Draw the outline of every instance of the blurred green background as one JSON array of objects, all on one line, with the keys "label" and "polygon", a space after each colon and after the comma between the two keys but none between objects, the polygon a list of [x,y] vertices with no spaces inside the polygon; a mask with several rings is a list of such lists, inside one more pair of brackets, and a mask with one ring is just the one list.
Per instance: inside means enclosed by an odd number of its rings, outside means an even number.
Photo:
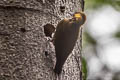
[{"label": "blurred green background", "polygon": [[85,12],[87,16],[87,20],[84,26],[83,43],[83,56],[87,63],[87,80],[120,80],[120,0],[85,0]]}]

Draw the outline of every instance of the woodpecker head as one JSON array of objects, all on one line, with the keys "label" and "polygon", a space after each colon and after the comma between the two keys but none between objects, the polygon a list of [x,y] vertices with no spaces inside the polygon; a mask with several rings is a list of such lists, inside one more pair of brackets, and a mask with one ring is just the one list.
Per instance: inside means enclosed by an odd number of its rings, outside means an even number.
[{"label": "woodpecker head", "polygon": [[78,24],[83,25],[85,23],[86,19],[86,15],[82,12],[77,12],[73,15],[73,19],[77,22],[75,23],[80,23]]}]

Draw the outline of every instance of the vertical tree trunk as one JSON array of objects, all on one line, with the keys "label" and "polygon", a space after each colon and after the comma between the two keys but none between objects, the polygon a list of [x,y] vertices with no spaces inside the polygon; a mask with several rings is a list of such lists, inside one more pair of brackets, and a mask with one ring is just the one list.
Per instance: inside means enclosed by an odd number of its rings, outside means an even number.
[{"label": "vertical tree trunk", "polygon": [[[55,58],[55,52],[53,44],[47,40],[45,35],[44,33],[43,26],[47,24],[48,23],[53,24],[56,28],[56,26],[61,19],[66,18],[70,18],[72,13],[73,15],[75,12],[82,11],[83,5],[83,3],[80,3],[84,0],[0,0],[0,80],[52,80],[56,79],[53,69],[55,64],[56,59]],[[81,76],[81,63],[79,59],[81,54],[81,48],[78,47],[81,45],[80,39],[81,41],[81,37],[80,37],[72,53],[67,60],[64,65],[63,70],[60,76],[62,80],[80,80]],[[61,12],[60,7],[61,6],[65,6],[65,12]],[[82,35],[82,33],[79,34]]]}]

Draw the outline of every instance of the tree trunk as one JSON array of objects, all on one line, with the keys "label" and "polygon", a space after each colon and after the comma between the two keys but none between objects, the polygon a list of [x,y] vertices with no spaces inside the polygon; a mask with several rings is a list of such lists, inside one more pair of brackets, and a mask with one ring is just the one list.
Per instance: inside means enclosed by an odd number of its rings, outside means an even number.
[{"label": "tree trunk", "polygon": [[[66,18],[70,18],[75,12],[82,11],[84,5],[83,0],[0,0],[0,80],[56,80],[55,74],[54,74],[53,70],[56,62],[55,53],[54,47],[52,43],[48,41],[44,33],[43,26],[49,23],[55,26],[56,28],[56,26],[61,19]],[[81,49],[80,45],[82,45],[81,42],[82,38],[81,36],[78,40],[76,45],[72,53],[68,58],[63,67],[63,70],[60,76],[61,80],[81,80],[81,66],[80,57]],[[61,11],[60,6],[65,7],[65,11]],[[79,34],[82,35],[82,33]],[[82,32],[82,27],[81,30]]]}]

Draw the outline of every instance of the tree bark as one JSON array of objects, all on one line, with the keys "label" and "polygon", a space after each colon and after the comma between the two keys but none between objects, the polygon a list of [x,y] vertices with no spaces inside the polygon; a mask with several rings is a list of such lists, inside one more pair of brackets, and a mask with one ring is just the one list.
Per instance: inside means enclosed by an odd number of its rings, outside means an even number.
[{"label": "tree bark", "polygon": [[[55,28],[59,21],[65,18],[70,18],[75,12],[82,11],[84,5],[83,4],[82,0],[0,0],[0,80],[57,80],[53,71],[55,64],[56,59],[55,56],[55,52],[54,47],[52,43],[48,41],[44,33],[43,26],[49,23],[55,26]],[[81,64],[80,60],[81,52],[81,48],[82,42],[81,44],[82,37],[80,36],[74,49],[71,54],[68,58],[63,67],[63,70],[60,76],[61,80],[81,80],[82,76],[81,75]],[[60,6],[65,6],[65,11],[63,12],[60,11]],[[82,27],[80,30],[80,35],[82,35]]]}]

